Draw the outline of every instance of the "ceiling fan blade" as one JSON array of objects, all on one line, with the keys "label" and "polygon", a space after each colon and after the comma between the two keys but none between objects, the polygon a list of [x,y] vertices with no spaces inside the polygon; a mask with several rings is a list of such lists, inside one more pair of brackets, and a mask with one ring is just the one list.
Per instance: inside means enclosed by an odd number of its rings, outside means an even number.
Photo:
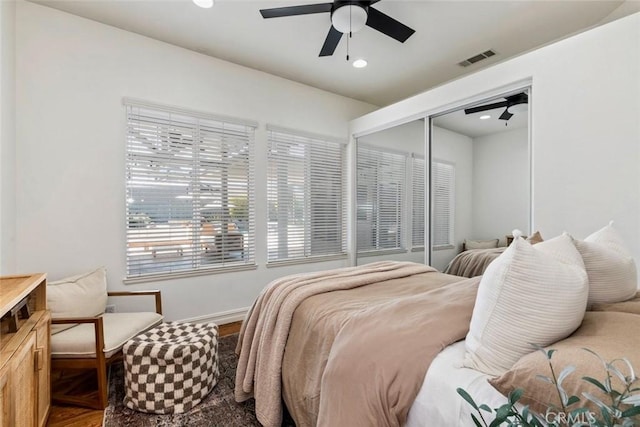
[{"label": "ceiling fan blade", "polygon": [[514,115],[508,111],[508,108],[505,108],[505,109],[501,115],[499,117],[500,120],[505,120],[507,121]]},{"label": "ceiling fan blade", "polygon": [[401,42],[404,42],[416,31],[405,25],[385,14],[373,8],[369,7],[368,10],[368,17],[366,25],[377,30],[382,33]]},{"label": "ceiling fan blade", "polygon": [[520,93],[506,97],[506,99],[509,103],[511,105],[523,104],[527,104],[528,102],[528,95],[525,93]]},{"label": "ceiling fan blade", "polygon": [[333,55],[341,38],[343,34],[332,26],[331,26],[326,38],[319,55],[320,57],[329,56]]},{"label": "ceiling fan blade", "polygon": [[499,108],[507,107],[513,104],[511,104],[507,101],[501,101],[503,102],[499,102],[480,106],[468,108],[464,110],[466,115],[467,114],[473,114],[479,112],[491,110]]},{"label": "ceiling fan blade", "polygon": [[264,18],[270,18],[291,16],[300,15],[330,12],[334,3],[322,3],[318,4],[283,7],[266,9],[261,9],[260,12]]}]

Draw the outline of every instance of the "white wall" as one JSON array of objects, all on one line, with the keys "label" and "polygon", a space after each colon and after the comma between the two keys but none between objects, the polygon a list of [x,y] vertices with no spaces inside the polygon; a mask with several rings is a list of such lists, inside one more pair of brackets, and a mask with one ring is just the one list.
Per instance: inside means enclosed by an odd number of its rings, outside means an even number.
[{"label": "white wall", "polygon": [[266,206],[266,123],[332,136],[346,138],[349,120],[372,110],[373,106],[249,69],[32,3],[22,2],[17,7],[17,207],[17,257],[19,271],[46,271],[52,280],[104,264],[108,270],[109,288],[113,290],[158,288],[162,289],[166,318],[181,319],[229,311],[249,306],[263,286],[273,279],[290,273],[346,266],[346,260],[266,269],[266,214],[258,207],[257,270],[126,286],[121,282],[125,275],[125,124],[122,100],[125,96],[229,116],[254,120],[261,124],[256,134],[257,207]]},{"label": "white wall", "polygon": [[447,265],[462,249],[463,239],[472,237],[473,199],[473,167],[474,147],[472,138],[437,126],[432,126],[431,156],[435,160],[442,160],[453,163],[455,167],[455,178],[454,237],[455,247],[451,249],[440,249],[432,251],[430,265],[442,271]]},{"label": "white wall", "polygon": [[0,274],[5,275],[16,273],[15,229],[16,212],[15,171],[16,144],[15,117],[15,1],[0,1]]},{"label": "white wall", "polygon": [[[358,139],[358,143],[362,143],[392,150],[408,153],[415,153],[424,157],[425,125],[424,120],[416,120],[388,129],[363,136]],[[425,263],[425,255],[424,251],[406,251],[408,252],[380,255],[358,255],[357,260],[358,265],[385,260],[404,261],[409,261],[421,263]],[[410,240],[411,227],[406,227],[404,235],[405,242]],[[404,222],[409,224],[408,215],[408,211]]]},{"label": "white wall", "polygon": [[517,228],[527,233],[529,228],[530,181],[528,143],[528,131],[526,127],[497,133],[473,139],[473,218],[471,239],[487,239],[500,238],[502,243],[506,240],[505,236]]},{"label": "white wall", "polygon": [[533,163],[533,226],[545,236],[552,237],[566,230],[581,239],[613,219],[636,260],[640,264],[640,98],[640,14],[635,14],[596,28],[435,88],[352,121],[351,130],[355,134],[367,133],[412,118],[431,114],[473,100],[481,100],[519,82],[533,82],[531,113]]}]

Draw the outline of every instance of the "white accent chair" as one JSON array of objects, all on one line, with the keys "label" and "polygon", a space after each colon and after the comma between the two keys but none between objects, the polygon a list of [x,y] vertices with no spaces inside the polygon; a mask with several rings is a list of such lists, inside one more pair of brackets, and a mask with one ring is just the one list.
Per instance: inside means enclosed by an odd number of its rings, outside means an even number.
[{"label": "white accent chair", "polygon": [[[160,324],[163,320],[160,290],[106,292],[106,274],[103,268],[90,273],[50,283],[47,289],[48,307],[52,314],[51,365],[53,370],[91,369],[96,371],[98,390],[97,400],[91,395],[78,396],[58,393],[54,390],[52,396],[52,402],[77,405],[98,409],[106,408],[108,395],[107,368],[109,364],[122,359],[122,348],[128,340]],[[155,312],[115,313],[105,313],[107,297],[123,297],[126,296],[155,296]]]}]

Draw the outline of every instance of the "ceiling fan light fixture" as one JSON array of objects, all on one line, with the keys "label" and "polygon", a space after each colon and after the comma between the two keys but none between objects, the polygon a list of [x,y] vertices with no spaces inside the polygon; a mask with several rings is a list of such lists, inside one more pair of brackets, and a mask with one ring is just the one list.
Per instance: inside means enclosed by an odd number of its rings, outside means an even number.
[{"label": "ceiling fan light fixture", "polygon": [[478,118],[481,120],[486,120],[491,118],[491,115],[482,115]]},{"label": "ceiling fan light fixture", "polygon": [[359,5],[347,4],[342,6],[341,6],[334,10],[331,15],[331,21],[334,28],[342,33],[354,33],[361,30],[366,24],[368,16],[366,9]]},{"label": "ceiling fan light fixture", "polygon": [[361,59],[355,59],[357,60],[353,61],[352,66],[355,68],[365,68],[368,64],[368,63],[365,59],[359,58]]},{"label": "ceiling fan light fixture", "polygon": [[527,112],[528,108],[528,104],[526,103],[519,103],[521,104],[516,104],[509,107],[508,111],[513,114],[518,113],[522,113]]},{"label": "ceiling fan light fixture", "polygon": [[202,8],[210,8],[213,6],[214,2],[214,0],[193,0],[193,3]]}]

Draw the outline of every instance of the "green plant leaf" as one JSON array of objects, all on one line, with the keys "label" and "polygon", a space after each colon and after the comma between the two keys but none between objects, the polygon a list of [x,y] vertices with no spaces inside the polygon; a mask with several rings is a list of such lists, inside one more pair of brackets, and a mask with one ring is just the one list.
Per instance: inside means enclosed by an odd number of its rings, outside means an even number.
[{"label": "green plant leaf", "polygon": [[600,408],[604,420],[607,426],[613,427],[613,421],[610,414],[605,406]]},{"label": "green plant leaf", "polygon": [[627,366],[628,370],[629,370],[630,374],[629,382],[634,382],[637,378],[633,367],[629,360],[625,357],[624,358],[623,356],[622,361],[624,361]]},{"label": "green plant leaf", "polygon": [[622,400],[622,403],[638,406],[640,405],[640,394],[635,394],[637,395],[632,395],[627,397]]},{"label": "green plant leaf", "polygon": [[594,396],[590,393],[586,392],[583,392],[582,395],[586,398],[594,403],[602,410],[608,414],[608,408],[606,404],[601,401],[601,400]]},{"label": "green plant leaf", "polygon": [[479,410],[478,406],[477,405],[473,399],[465,390],[461,388],[457,388],[456,390],[458,394],[474,408],[474,409]]},{"label": "green plant leaf", "polygon": [[567,402],[566,406],[570,406],[574,404],[579,402],[580,401],[579,397],[575,396],[570,396]]},{"label": "green plant leaf", "polygon": [[635,406],[633,407],[628,409],[622,412],[621,416],[624,418],[629,418],[638,415],[640,415],[640,406]]},{"label": "green plant leaf", "polygon": [[558,377],[558,384],[562,384],[562,383],[565,378],[576,370],[576,367],[572,365],[567,365],[561,372]]},{"label": "green plant leaf", "polygon": [[624,374],[616,367],[611,363],[607,364],[608,371],[612,373],[619,378],[622,383],[626,383],[627,380]]},{"label": "green plant leaf", "polygon": [[598,358],[601,362],[604,368],[606,369],[607,365],[607,363],[600,355],[593,351],[587,348],[584,348],[582,349],[590,353]]},{"label": "green plant leaf", "polygon": [[473,420],[476,427],[483,427],[483,426],[474,414],[471,414],[472,420]]},{"label": "green plant leaf", "polygon": [[542,375],[539,374],[535,376],[535,378],[548,383],[550,384],[554,384],[553,380],[549,377],[544,375]]},{"label": "green plant leaf", "polygon": [[480,406],[479,404],[479,409],[481,409],[489,413],[491,413],[493,412],[491,408],[487,405],[485,404],[481,404]]},{"label": "green plant leaf", "polygon": [[582,378],[582,379],[594,385],[604,392],[607,393],[607,390],[603,384],[597,380],[591,377],[585,377],[587,376],[583,377]]},{"label": "green plant leaf", "polygon": [[519,401],[519,400],[522,396],[524,392],[524,390],[520,388],[517,388],[509,394],[509,401],[512,405]]}]

